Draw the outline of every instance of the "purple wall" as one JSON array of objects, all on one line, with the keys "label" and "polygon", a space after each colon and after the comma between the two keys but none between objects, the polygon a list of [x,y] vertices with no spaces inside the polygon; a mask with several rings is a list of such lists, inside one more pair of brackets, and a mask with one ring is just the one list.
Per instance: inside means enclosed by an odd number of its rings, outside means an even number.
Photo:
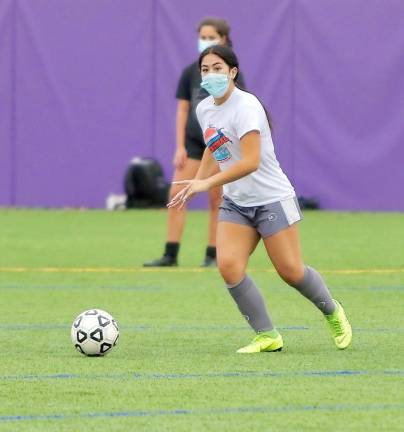
[{"label": "purple wall", "polygon": [[312,0],[296,2],[296,33],[295,56],[296,60],[295,79],[294,123],[295,131],[295,178],[300,193],[321,197],[321,203],[327,208],[382,210],[404,210],[404,2],[399,0],[373,1],[351,0]]},{"label": "purple wall", "polygon": [[[206,0],[199,4],[185,0],[88,0],[84,1],[58,0],[1,0],[0,5],[0,205],[39,206],[76,206],[103,207],[108,192],[121,192],[122,175],[130,158],[136,155],[155,156],[163,163],[168,178],[172,172],[171,161],[174,145],[175,89],[181,69],[197,57],[195,26],[202,17],[213,14],[227,18],[232,26],[234,44],[249,88],[258,94],[270,109],[275,122],[275,143],[280,160],[300,195],[317,197],[326,209],[404,210],[404,108],[403,72],[404,68],[404,2],[397,0],[254,0],[246,1]],[[193,205],[201,205],[206,201],[200,197]]]},{"label": "purple wall", "polygon": [[13,52],[12,50],[13,42],[12,35],[13,31],[12,24],[12,10],[11,5],[13,0],[9,0],[0,2],[0,205],[5,204],[11,204],[13,197],[13,150],[12,145],[13,139],[12,124],[13,100],[12,96],[14,83],[13,84],[12,63]]}]

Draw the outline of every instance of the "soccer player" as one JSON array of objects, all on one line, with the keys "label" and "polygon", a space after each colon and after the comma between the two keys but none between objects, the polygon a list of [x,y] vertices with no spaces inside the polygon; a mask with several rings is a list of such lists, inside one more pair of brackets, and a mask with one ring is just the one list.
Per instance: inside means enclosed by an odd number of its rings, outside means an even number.
[{"label": "soccer player", "polygon": [[[202,133],[195,114],[195,108],[200,101],[209,96],[209,93],[200,87],[201,79],[198,62],[196,61],[183,70],[178,86],[176,96],[178,100],[176,120],[176,138],[177,144],[173,162],[175,167],[174,180],[193,179],[199,167],[205,147]],[[168,210],[167,237],[163,257],[144,263],[146,267],[176,266],[178,262],[178,255],[186,218],[186,208],[184,207],[179,211]],[[209,46],[218,45],[232,45],[230,37],[230,27],[225,20],[218,18],[206,18],[198,25],[198,47],[200,53]],[[209,204],[210,208],[208,242],[202,267],[216,266],[216,239],[218,208],[221,200],[222,191],[220,187],[216,187],[209,190]],[[170,191],[171,199],[179,190],[178,186],[173,185]],[[244,82],[242,76],[238,76],[238,84],[244,88]]]},{"label": "soccer player", "polygon": [[[329,325],[336,346],[343,350],[351,343],[352,331],[341,304],[333,299],[323,279],[316,270],[304,264],[302,260],[297,223],[302,217],[294,189],[277,161],[272,140],[270,119],[264,107],[254,95],[238,88],[235,84],[238,72],[238,61],[233,51],[226,46],[213,46],[203,51],[198,59],[202,78],[201,86],[212,95],[198,104],[196,113],[204,135],[206,146],[200,167],[194,179],[177,181],[184,188],[167,204],[171,208],[180,208],[196,193],[223,186],[224,194],[220,208],[217,239],[218,267],[230,293],[242,314],[256,333],[256,338],[236,352],[243,353],[279,351],[283,348],[283,339],[273,324],[261,294],[253,280],[246,273],[248,260],[261,237],[268,255],[280,277],[309,300],[322,312]],[[220,172],[216,172],[217,163],[220,167]]]}]

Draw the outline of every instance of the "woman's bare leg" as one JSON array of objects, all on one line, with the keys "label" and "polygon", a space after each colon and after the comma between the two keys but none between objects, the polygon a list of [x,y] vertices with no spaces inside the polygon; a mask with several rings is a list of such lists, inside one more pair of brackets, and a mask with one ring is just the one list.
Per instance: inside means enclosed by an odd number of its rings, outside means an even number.
[{"label": "woman's bare leg", "polygon": [[[185,206],[181,209],[168,209],[167,230],[167,242],[171,242],[180,243],[185,225],[187,208]],[[175,170],[173,181],[185,180],[194,178],[200,165],[200,161],[198,160],[188,158],[185,163],[184,167],[180,170]],[[170,195],[169,193],[170,200],[178,193],[182,186],[172,185],[170,189]]]},{"label": "woman's bare leg", "polygon": [[303,264],[300,248],[300,243],[297,225],[295,224],[263,240],[268,254],[278,273],[287,283],[295,288],[304,296],[314,304],[324,315],[329,325],[336,346],[340,349],[344,349],[348,347],[352,340],[352,330],[349,322],[341,305],[332,299],[331,295],[321,275],[314,269]]},{"label": "woman's bare leg", "polygon": [[[186,207],[179,209],[169,208],[167,218],[167,240],[165,246],[165,250],[162,257],[144,263],[144,267],[160,267],[173,266],[177,265],[177,257],[179,250],[179,244],[182,237],[186,219]],[[192,159],[188,158],[181,169],[176,169],[173,181],[185,180],[194,178],[200,164],[199,160]],[[170,192],[170,200],[181,188],[181,186],[175,185],[171,185]]]},{"label": "woman's bare leg", "polygon": [[217,236],[217,258],[219,271],[227,285],[235,285],[241,281],[245,275],[246,268],[248,263],[249,257],[256,247],[259,240],[259,236],[255,229],[245,225],[222,221],[218,223]]},{"label": "woman's bare leg", "polygon": [[268,254],[276,270],[283,280],[291,286],[297,289],[301,294],[307,298],[319,309],[325,314],[332,314],[335,310],[335,304],[328,289],[319,273],[311,267],[305,266],[302,259],[298,228],[298,224],[294,224],[283,230],[275,234],[264,239],[264,244]]},{"label": "woman's bare leg", "polygon": [[218,227],[218,267],[230,293],[237,305],[240,311],[251,327],[257,332],[271,331],[273,328],[272,322],[268,314],[263,297],[252,279],[246,275],[246,268],[250,255],[254,251],[259,240],[259,236],[255,229],[248,226],[227,222],[219,222]]},{"label": "woman's bare leg", "polygon": [[222,187],[217,187],[209,190],[209,211],[210,209],[209,217],[208,246],[216,246],[216,239],[218,219],[219,208],[222,198]]}]

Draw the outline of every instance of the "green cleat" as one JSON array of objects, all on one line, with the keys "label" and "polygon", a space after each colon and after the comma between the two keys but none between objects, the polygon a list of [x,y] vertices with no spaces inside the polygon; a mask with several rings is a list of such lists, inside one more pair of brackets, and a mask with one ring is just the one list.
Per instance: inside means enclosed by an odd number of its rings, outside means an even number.
[{"label": "green cleat", "polygon": [[263,333],[258,333],[256,337],[247,345],[237,350],[237,353],[245,353],[249,354],[251,353],[268,352],[272,352],[281,351],[283,346],[283,341],[282,336],[278,333],[275,338],[267,332],[261,332]]},{"label": "green cleat", "polygon": [[330,327],[331,332],[334,339],[335,344],[339,350],[346,349],[350,344],[352,340],[352,329],[350,324],[346,316],[343,308],[341,304],[337,301],[333,300],[336,305],[336,309],[333,313],[329,315],[324,315]]}]

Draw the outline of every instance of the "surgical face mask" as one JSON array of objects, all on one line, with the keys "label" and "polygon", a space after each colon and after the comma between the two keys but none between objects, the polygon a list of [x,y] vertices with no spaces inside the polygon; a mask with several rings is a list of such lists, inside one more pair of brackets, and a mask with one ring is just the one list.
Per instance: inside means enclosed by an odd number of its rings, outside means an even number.
[{"label": "surgical face mask", "polygon": [[200,85],[205,90],[211,95],[216,98],[223,97],[228,89],[229,85],[229,77],[227,74],[215,73],[208,73],[202,77],[202,81]]},{"label": "surgical face mask", "polygon": [[199,53],[201,53],[206,49],[212,46],[217,45],[219,44],[220,40],[218,39],[212,40],[198,38],[198,47]]}]

